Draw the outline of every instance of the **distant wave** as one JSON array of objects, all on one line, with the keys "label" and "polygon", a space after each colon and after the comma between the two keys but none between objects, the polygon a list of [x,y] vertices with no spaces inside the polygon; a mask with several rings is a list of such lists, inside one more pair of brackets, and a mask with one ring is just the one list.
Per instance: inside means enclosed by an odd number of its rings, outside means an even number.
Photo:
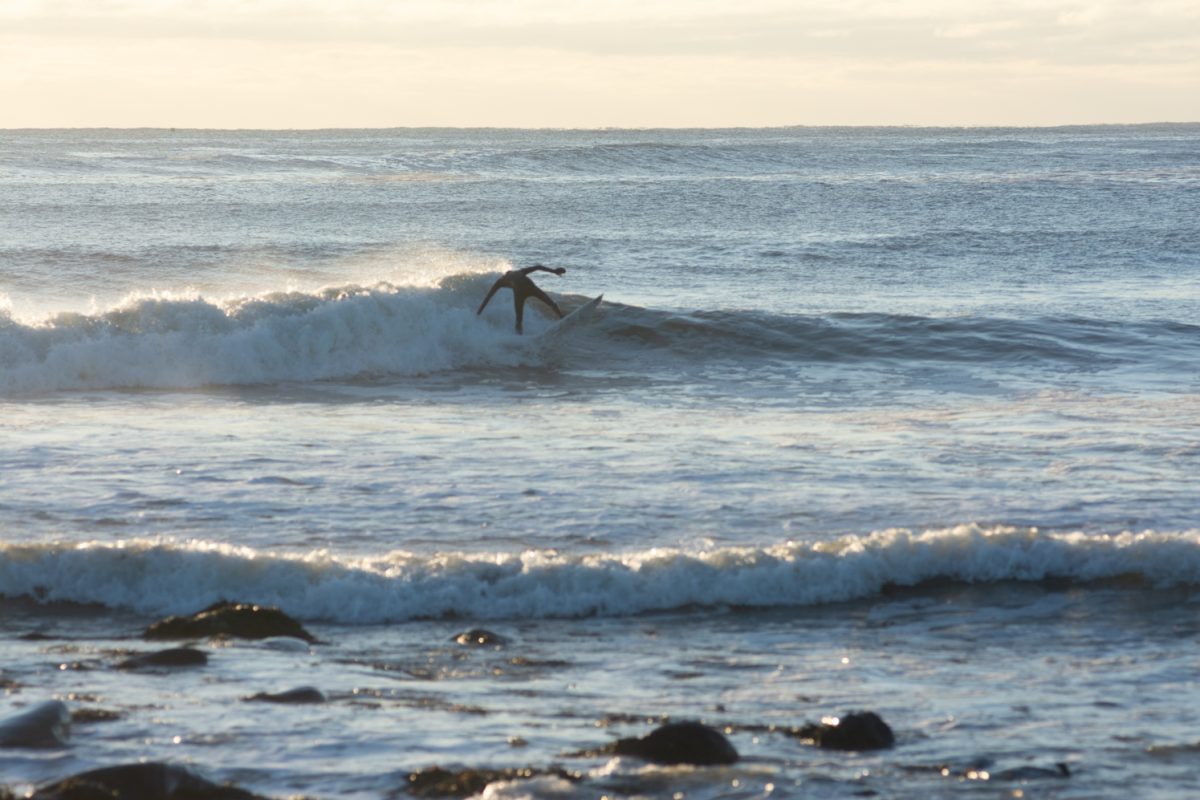
[{"label": "distant wave", "polygon": [[0,544],[0,596],[100,604],[150,614],[188,613],[224,597],[277,605],[301,619],[363,624],[446,617],[512,619],[627,615],[700,606],[773,607],[817,605],[872,597],[892,587],[941,580],[976,583],[1057,579],[1082,582],[1119,578],[1163,586],[1200,584],[1200,531],[1127,533],[1100,535],[970,525],[922,532],[891,530],[818,542],[786,542],[763,548],[738,547],[704,550],[660,548],[621,554],[565,556],[549,550],[481,556],[449,552],[427,557],[400,552],[361,559],[336,557],[325,552],[291,556],[211,543],[137,540],[120,543]]},{"label": "distant wave", "polygon": [[[166,389],[405,376],[521,364],[552,367],[597,357],[622,368],[651,371],[690,361],[720,359],[853,363],[953,362],[1059,366],[1087,370],[1154,361],[1167,370],[1200,361],[1200,326],[1167,321],[1121,322],[1081,318],[928,317],[881,314],[780,315],[750,310],[678,313],[607,302],[597,320],[552,353],[543,352],[531,337],[517,338],[511,331],[511,309],[506,302],[493,303],[481,320],[473,312],[495,275],[473,273],[450,276],[434,287],[348,285],[309,292],[289,291],[217,301],[198,296],[137,296],[107,310],[90,313],[60,313],[38,320],[18,320],[0,305],[0,397],[70,390],[155,388]],[[532,334],[550,325],[549,320],[531,312],[528,328]],[[568,310],[586,298],[565,296],[560,301]]]}]

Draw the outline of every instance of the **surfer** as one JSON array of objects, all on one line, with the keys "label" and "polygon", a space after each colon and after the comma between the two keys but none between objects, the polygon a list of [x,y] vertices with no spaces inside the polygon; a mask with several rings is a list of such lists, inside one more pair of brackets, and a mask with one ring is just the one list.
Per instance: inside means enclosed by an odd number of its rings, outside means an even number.
[{"label": "surfer", "polygon": [[566,271],[563,267],[549,268],[538,263],[530,267],[508,271],[493,284],[477,311],[477,315],[481,314],[493,295],[500,289],[506,287],[512,289],[513,293],[516,321],[515,325],[517,334],[522,334],[523,312],[525,302],[529,297],[533,297],[548,305],[557,315],[560,320],[564,315],[554,301],[532,282],[528,275],[533,272],[542,271],[562,276]]}]

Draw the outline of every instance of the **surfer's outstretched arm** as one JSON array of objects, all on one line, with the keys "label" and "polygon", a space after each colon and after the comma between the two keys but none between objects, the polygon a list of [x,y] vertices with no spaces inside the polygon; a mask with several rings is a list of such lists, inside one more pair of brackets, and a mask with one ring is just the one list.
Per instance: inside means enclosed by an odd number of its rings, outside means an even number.
[{"label": "surfer's outstretched arm", "polygon": [[477,315],[481,314],[484,309],[494,295],[503,286],[508,284],[503,276],[495,282],[488,292],[481,304],[477,310]]},{"label": "surfer's outstretched arm", "polygon": [[550,268],[540,264],[536,264],[530,267],[524,268],[519,271],[521,275],[526,275],[536,271],[543,271],[561,276],[561,275],[565,274],[565,268],[560,267]]}]

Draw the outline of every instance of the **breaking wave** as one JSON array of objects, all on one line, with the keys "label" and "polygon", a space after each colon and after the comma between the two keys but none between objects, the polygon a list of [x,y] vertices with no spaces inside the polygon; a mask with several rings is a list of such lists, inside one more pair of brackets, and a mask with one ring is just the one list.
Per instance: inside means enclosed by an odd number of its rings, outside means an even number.
[{"label": "breaking wave", "polygon": [[[1049,366],[1088,371],[1136,364],[1185,369],[1200,359],[1200,326],[1168,321],[1127,322],[1082,318],[929,317],[880,314],[783,315],[750,310],[677,312],[606,302],[592,324],[579,328],[548,357],[549,342],[535,337],[552,324],[547,315],[528,313],[527,338],[512,334],[512,312],[504,296],[490,305],[481,320],[474,309],[496,275],[468,272],[448,277],[435,286],[352,285],[213,300],[201,296],[143,295],[132,297],[115,307],[92,313],[59,313],[37,320],[19,320],[0,305],[0,397],[93,389],[173,389],[419,375],[521,364],[554,368],[575,363],[604,363],[648,373],[697,360],[732,359],[742,363],[899,363],[946,362]],[[588,298],[558,296],[567,312]]]},{"label": "breaking wave", "polygon": [[972,583],[1058,579],[1082,583],[1116,578],[1155,586],[1200,585],[1200,530],[1102,535],[968,525],[921,532],[896,529],[823,541],[785,542],[770,546],[692,550],[661,548],[619,554],[569,555],[537,550],[491,555],[444,553],[428,556],[397,552],[366,558],[338,557],[324,551],[294,556],[207,542],[146,539],[123,542],[0,544],[0,596],[36,598],[41,601],[92,603],[150,614],[188,613],[223,598],[275,605],[302,619],[351,624],[372,624],[430,618],[528,619],[626,615],[702,607],[777,607],[818,605],[873,597],[889,589],[941,580]]}]

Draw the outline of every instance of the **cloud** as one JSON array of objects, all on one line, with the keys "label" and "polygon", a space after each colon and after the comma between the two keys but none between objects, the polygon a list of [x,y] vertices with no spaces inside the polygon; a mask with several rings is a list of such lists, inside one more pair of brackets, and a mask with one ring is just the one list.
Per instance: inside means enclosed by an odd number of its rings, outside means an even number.
[{"label": "cloud", "polygon": [[319,2],[315,0],[261,0],[251,3],[222,0],[49,0],[12,4],[0,19],[9,34],[106,38],[216,38],[268,42],[327,43],[370,42],[402,48],[528,47],[602,55],[732,55],[744,58],[839,58],[886,62],[915,59],[957,61],[1033,60],[1048,63],[1171,63],[1194,59],[1200,43],[1200,4],[1161,0],[1146,0],[1132,7],[1122,2],[1027,2],[1020,0],[974,4],[939,0],[797,0],[739,0],[734,11],[726,0],[611,0],[605,3],[532,0],[439,0]]},{"label": "cloud", "polygon": [[1146,0],[1133,7],[1117,0],[996,0],[982,4],[945,0],[675,0],[612,0],[602,3],[561,0],[344,0],[0,0],[0,98],[7,125],[148,125],[218,127],[323,127],[413,125],[595,126],[841,124],[1043,124],[1200,119],[1200,3]]}]

